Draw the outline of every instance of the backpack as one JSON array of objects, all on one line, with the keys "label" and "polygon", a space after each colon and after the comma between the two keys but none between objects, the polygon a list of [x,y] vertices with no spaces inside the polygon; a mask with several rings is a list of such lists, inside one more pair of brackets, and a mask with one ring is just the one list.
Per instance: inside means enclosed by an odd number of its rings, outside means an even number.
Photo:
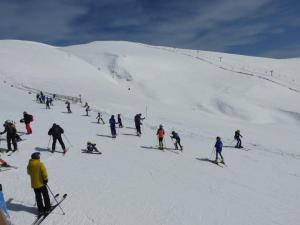
[{"label": "backpack", "polygon": [[34,120],[32,115],[28,115],[30,116],[30,122],[34,122],[32,121]]}]

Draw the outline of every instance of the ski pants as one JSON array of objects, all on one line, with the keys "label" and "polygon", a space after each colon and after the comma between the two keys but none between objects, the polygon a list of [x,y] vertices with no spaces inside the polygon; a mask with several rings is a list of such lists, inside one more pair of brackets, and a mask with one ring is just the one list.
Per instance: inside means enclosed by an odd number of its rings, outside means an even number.
[{"label": "ski pants", "polygon": [[7,136],[7,146],[8,150],[11,150],[11,141],[12,143],[15,151],[16,149],[17,151],[17,144],[16,137],[14,136]]},{"label": "ski pants", "polygon": [[162,149],[164,148],[163,143],[163,137],[159,137],[158,140],[159,138],[159,148]]},{"label": "ski pants", "polygon": [[136,130],[138,135],[142,134],[141,133],[141,125],[140,124],[136,124]]},{"label": "ski pants", "polygon": [[176,139],[175,144],[174,143],[176,151],[178,148],[178,144],[179,146],[182,151],[182,146],[180,142],[180,139]]},{"label": "ski pants", "polygon": [[50,204],[50,200],[47,188],[45,185],[40,188],[38,188],[34,189],[36,201],[37,203],[38,211],[41,212],[49,210],[51,206]]},{"label": "ski pants", "polygon": [[32,134],[32,130],[30,126],[30,123],[25,123],[25,127],[26,127],[27,134]]},{"label": "ski pants", "polygon": [[237,143],[235,147],[239,148],[243,145],[242,144],[240,137],[238,137],[236,138],[237,142]]},{"label": "ski pants", "polygon": [[70,107],[67,107],[68,113],[72,113]]},{"label": "ski pants", "polygon": [[110,127],[111,131],[112,137],[116,137],[116,127],[114,126],[112,126]]},{"label": "ski pants", "polygon": [[65,145],[63,141],[61,136],[56,136],[58,137],[53,136],[52,151],[55,151],[56,143],[57,139],[58,140],[63,150],[65,151]]},{"label": "ski pants", "polygon": [[222,155],[220,150],[216,150],[216,162],[218,159],[219,154],[221,158],[223,161],[224,159]]},{"label": "ski pants", "polygon": [[98,123],[100,123],[100,119],[104,125],[105,123],[102,118],[98,118]]},{"label": "ski pants", "polygon": [[121,120],[117,122],[119,123],[119,128],[123,128],[123,125]]}]

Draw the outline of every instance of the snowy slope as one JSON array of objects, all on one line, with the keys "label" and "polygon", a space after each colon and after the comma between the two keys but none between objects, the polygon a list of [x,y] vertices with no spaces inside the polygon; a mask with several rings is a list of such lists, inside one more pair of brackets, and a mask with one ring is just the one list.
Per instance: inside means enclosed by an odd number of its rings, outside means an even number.
[{"label": "snowy slope", "polygon": [[[215,53],[193,51],[155,47],[123,42],[96,42],[91,44],[58,48],[41,44],[16,41],[0,41],[0,50],[1,108],[0,121],[11,119],[18,121],[23,111],[34,113],[33,136],[22,136],[27,140],[20,143],[20,150],[11,156],[2,155],[3,159],[20,168],[0,173],[0,178],[14,224],[31,224],[34,218],[34,197],[26,171],[26,166],[31,153],[36,149],[41,151],[41,156],[48,169],[50,186],[54,192],[68,193],[69,197],[63,204],[66,215],[62,216],[58,208],[44,224],[80,225],[101,224],[129,225],[138,224],[190,225],[195,224],[211,225],[216,224],[298,224],[300,176],[299,162],[300,158],[298,134],[299,130],[299,93],[288,88],[298,89],[299,85],[299,65],[294,59],[280,61]],[[90,117],[81,116],[85,110],[79,105],[72,105],[73,115],[62,113],[66,111],[64,102],[56,102],[54,107],[47,111],[43,105],[34,102],[35,96],[9,86],[20,82],[35,88],[70,95],[82,94],[92,107],[106,112],[103,118],[107,121],[111,113],[123,113],[125,128],[120,129],[116,140],[106,137],[110,132],[108,126],[95,124],[95,113]],[[222,137],[225,145],[233,145],[232,136],[236,128],[241,129],[248,152],[224,147],[225,160],[228,166],[223,168],[205,161],[211,155],[214,139],[218,134]],[[73,145],[66,156],[42,151],[49,144],[47,132],[54,121],[62,126]],[[159,123],[164,123],[167,132],[166,143],[170,148],[173,144],[168,136],[172,129],[178,130],[182,137],[185,152],[161,151],[149,148],[157,144],[155,133]],[[236,70],[243,65],[253,72],[271,68],[281,74],[275,80],[286,86],[252,76],[247,76],[219,68],[221,62],[224,68],[230,63]],[[134,136],[133,119],[134,113],[140,112],[144,114],[147,105],[147,117],[141,138]],[[80,152],[87,140],[95,141],[104,155],[85,155]],[[23,124],[18,123],[17,128],[24,131]],[[218,55],[222,55],[222,61],[218,62]]]}]

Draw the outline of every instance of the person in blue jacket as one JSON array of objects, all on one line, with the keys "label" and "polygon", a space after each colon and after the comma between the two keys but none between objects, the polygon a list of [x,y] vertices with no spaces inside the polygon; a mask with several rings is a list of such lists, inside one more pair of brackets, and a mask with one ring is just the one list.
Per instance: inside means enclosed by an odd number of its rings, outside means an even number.
[{"label": "person in blue jacket", "polygon": [[220,164],[221,163],[225,164],[224,159],[223,155],[222,157],[222,152],[223,144],[220,137],[216,137],[215,150],[216,148],[216,158],[214,162],[218,164],[218,158],[219,154],[221,158]]},{"label": "person in blue jacket", "polygon": [[117,122],[115,120],[114,115],[112,115],[109,121],[111,131],[112,137],[112,138],[116,138],[116,126]]}]

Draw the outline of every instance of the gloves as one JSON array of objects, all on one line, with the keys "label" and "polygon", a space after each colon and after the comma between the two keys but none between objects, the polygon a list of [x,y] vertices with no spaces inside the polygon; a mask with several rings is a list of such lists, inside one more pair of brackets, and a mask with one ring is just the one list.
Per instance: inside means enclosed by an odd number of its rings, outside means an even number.
[{"label": "gloves", "polygon": [[44,185],[47,185],[48,181],[49,180],[45,180],[43,181]]}]

